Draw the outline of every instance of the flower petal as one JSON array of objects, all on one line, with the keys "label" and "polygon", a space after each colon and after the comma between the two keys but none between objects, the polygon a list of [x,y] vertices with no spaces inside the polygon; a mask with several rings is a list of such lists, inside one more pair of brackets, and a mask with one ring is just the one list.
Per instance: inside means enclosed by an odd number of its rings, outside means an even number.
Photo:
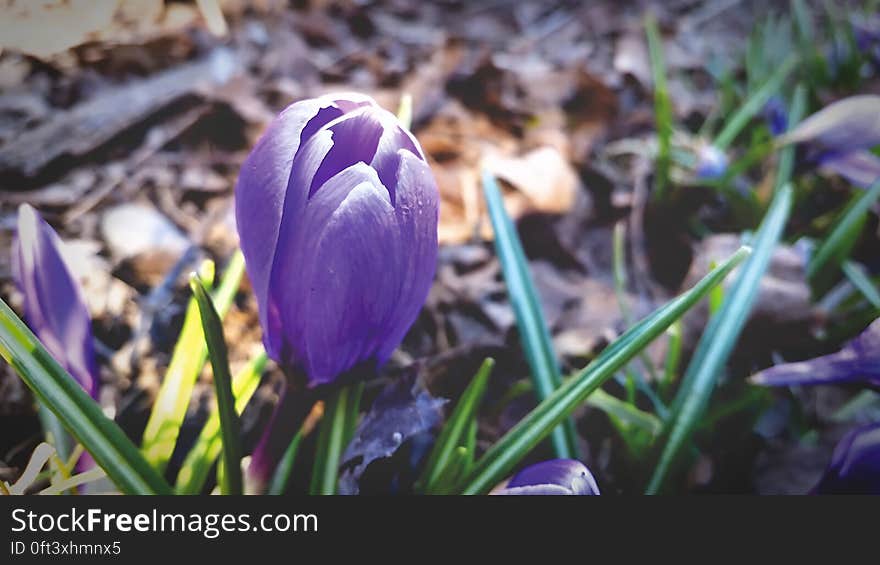
[{"label": "flower petal", "polygon": [[[261,323],[265,327],[268,319],[267,296],[272,260],[274,256],[293,161],[301,146],[325,125],[349,111],[373,102],[366,96],[354,94],[342,94],[297,102],[286,108],[271,124],[242,165],[235,191],[236,223],[249,277],[257,298]],[[267,349],[273,357],[277,352],[264,336]]]},{"label": "flower petal", "polygon": [[62,243],[50,226],[42,220],[31,206],[24,204],[19,209],[17,238],[13,254],[13,274],[24,297],[24,315],[33,331],[52,355],[80,384],[91,396],[96,397],[99,385],[90,316],[82,297],[80,288],[64,262],[59,248]]},{"label": "flower petal", "polygon": [[600,494],[598,487],[588,468],[580,461],[568,459],[556,459],[535,464],[524,469],[514,476],[503,490],[498,494],[531,494],[548,495],[557,494],[580,495],[596,495]]},{"label": "flower petal", "polygon": [[755,384],[769,386],[809,385],[830,383],[867,381],[880,384],[880,319],[873,322],[865,331],[846,345],[841,351],[805,361],[781,364],[764,370],[752,376],[749,380]]},{"label": "flower petal", "polygon": [[780,137],[779,142],[785,144],[791,143],[814,142],[827,150],[831,150],[842,154],[862,149],[869,149],[880,144],[880,95],[858,95],[839,100],[805,119],[790,132]]},{"label": "flower petal", "polygon": [[822,167],[843,177],[856,186],[867,189],[880,178],[880,158],[868,150],[850,152],[842,155],[834,154],[818,158]]},{"label": "flower petal", "polygon": [[822,478],[813,490],[817,494],[880,494],[880,422],[850,430],[839,442],[833,452],[831,461]]}]

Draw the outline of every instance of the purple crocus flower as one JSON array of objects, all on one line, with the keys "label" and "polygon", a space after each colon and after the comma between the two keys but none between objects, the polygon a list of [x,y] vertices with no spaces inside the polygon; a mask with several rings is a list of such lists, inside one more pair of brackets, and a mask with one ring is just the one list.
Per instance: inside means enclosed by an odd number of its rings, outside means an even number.
[{"label": "purple crocus flower", "polygon": [[869,150],[880,144],[880,95],[857,95],[837,101],[810,116],[789,132],[778,138],[778,144],[801,143],[809,144],[808,161],[840,175],[859,187],[865,188],[873,184],[880,176],[880,159]]},{"label": "purple crocus flower", "polygon": [[265,349],[296,384],[305,384],[310,391],[289,387],[278,403],[270,425],[253,454],[249,475],[255,492],[264,485],[280,455],[316,398],[315,387],[332,383],[342,376],[373,372],[388,360],[417,316],[427,296],[436,267],[439,192],[418,142],[394,115],[380,108],[370,97],[357,94],[336,94],[294,103],[283,111],[270,125],[242,166],[235,193],[236,220],[247,271],[257,299]]},{"label": "purple crocus flower", "polygon": [[512,478],[504,488],[494,492],[500,495],[600,495],[599,490],[595,480],[587,467],[579,461],[570,459],[554,459],[532,465],[523,469]]},{"label": "purple crocus flower", "polygon": [[850,431],[839,441],[833,452],[831,461],[823,476],[813,490],[814,494],[867,494],[880,495],[880,421]]},{"label": "purple crocus flower", "polygon": [[419,313],[434,275],[437,251],[438,189],[417,140],[390,114],[365,95],[339,94],[293,103],[276,118],[243,164],[236,189],[236,219],[248,273],[257,298],[264,343],[270,356],[289,370],[303,372],[310,386],[329,383],[360,365],[381,366],[389,357]]},{"label": "purple crocus flower", "polygon": [[54,230],[46,223],[30,205],[24,204],[18,210],[18,230],[11,257],[13,276],[24,298],[24,317],[31,329],[48,351],[59,363],[93,398],[97,398],[99,383],[99,374],[95,357],[90,316],[82,296],[81,289],[65,263],[59,250],[61,242]]},{"label": "purple crocus flower", "polygon": [[880,386],[880,319],[877,319],[857,337],[849,342],[838,352],[805,361],[781,364],[764,370],[754,375],[749,379],[755,384],[773,386],[804,385],[855,382],[867,382],[875,386]]}]

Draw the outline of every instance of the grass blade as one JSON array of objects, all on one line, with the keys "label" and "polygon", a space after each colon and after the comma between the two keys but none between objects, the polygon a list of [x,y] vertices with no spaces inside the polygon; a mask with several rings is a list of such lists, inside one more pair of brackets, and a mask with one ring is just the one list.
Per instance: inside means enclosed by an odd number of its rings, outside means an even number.
[{"label": "grass blade", "polygon": [[[323,416],[323,402],[318,402],[314,406],[300,429],[295,435],[285,451],[272,476],[269,486],[267,490],[267,494],[274,495],[281,495],[286,492],[297,458],[299,448],[303,439],[309,435],[317,423]],[[352,429],[346,444],[350,440],[354,430]]]},{"label": "grass blade", "polygon": [[818,248],[809,263],[807,270],[807,276],[814,284],[814,286],[826,287],[828,273],[840,265],[849,254],[856,241],[871,207],[880,197],[880,179],[866,191],[859,194],[843,213],[831,232]]},{"label": "grass blade", "polygon": [[0,354],[20,376],[41,403],[54,413],[66,428],[86,449],[122,492],[129,494],[171,494],[171,488],[146,460],[117,424],[105,416],[99,406],[82,388],[50,355],[35,336],[1,298],[0,301]]},{"label": "grass blade", "polygon": [[[208,354],[197,304],[193,298],[189,304],[182,329],[144,432],[142,450],[148,462],[163,472],[174,449],[187,410],[194,386],[207,360]],[[238,250],[230,261],[220,286],[213,295],[213,302],[218,313],[222,318],[230,307],[244,272],[244,258]]]},{"label": "grass blade", "polygon": [[240,422],[236,410],[228,361],[228,355],[221,320],[207,291],[196,274],[192,275],[190,284],[199,309],[204,335],[212,367],[221,433],[224,464],[221,487],[222,494],[243,494],[241,464]]},{"label": "grass blade", "polygon": [[795,67],[798,61],[797,56],[791,55],[779,66],[760,88],[756,90],[727,122],[712,144],[719,150],[725,150],[754,116],[763,108],[766,103],[782,86],[783,82]]},{"label": "grass blade", "polygon": [[880,308],[880,293],[865,272],[862,266],[852,261],[845,261],[842,266],[842,270],[849,280],[859,291],[874,308]]},{"label": "grass blade", "polygon": [[[222,451],[222,442],[220,430],[220,419],[219,410],[215,409],[205,423],[196,442],[187,455],[176,480],[175,491],[179,494],[199,494],[202,490],[212,467]],[[259,385],[267,360],[266,351],[261,351],[247,366],[234,377],[232,385],[236,411],[240,415]]]},{"label": "grass blade", "polygon": [[[531,371],[534,388],[539,401],[543,400],[561,385],[562,377],[550,335],[538,299],[538,295],[528,269],[524,251],[512,221],[506,211],[498,184],[490,172],[483,171],[483,184],[486,201],[495,236],[494,243],[508,291],[509,298],[515,314],[520,337]],[[558,458],[577,458],[577,443],[573,422],[566,420],[560,428],[552,432],[552,445]]]},{"label": "grass blade", "polygon": [[418,492],[433,493],[441,476],[447,468],[455,450],[459,447],[467,429],[469,422],[473,421],[486,390],[488,384],[488,380],[495,363],[494,359],[486,358],[468,386],[462,394],[453,412],[444,426],[435,443],[425,465],[423,472],[415,487]]},{"label": "grass blade", "polygon": [[356,383],[344,387],[334,392],[326,402],[324,415],[321,424],[310,486],[310,495],[329,495],[336,494],[340,460],[354,429],[364,383]]},{"label": "grass blade", "polygon": [[726,294],[720,310],[711,318],[694,354],[672,408],[672,416],[668,421],[663,434],[668,438],[646,492],[650,494],[658,492],[675,460],[691,435],[708,402],[717,378],[744,326],[758,292],[760,281],[764,274],[787,221],[792,204],[793,192],[790,185],[786,185],[777,192],[754,241],[754,252],[743,268],[737,279]]},{"label": "grass blade", "polygon": [[662,198],[665,190],[669,183],[669,178],[671,158],[671,142],[673,131],[673,119],[671,102],[669,98],[664,59],[662,40],[654,15],[648,14],[645,19],[645,27],[653,82],[654,98],[655,126],[657,131],[658,147],[655,170],[655,198]]},{"label": "grass blade", "polygon": [[698,282],[693,288],[663,306],[631,328],[600,353],[588,366],[575,376],[569,379],[510,430],[483,455],[469,474],[460,491],[465,494],[478,494],[486,492],[507,475],[524,457],[593,392],[609,379],[643,349],[666,330],[673,322],[681,317],[713,288],[725,278],[727,274],[749,255],[750,250],[744,247]]}]

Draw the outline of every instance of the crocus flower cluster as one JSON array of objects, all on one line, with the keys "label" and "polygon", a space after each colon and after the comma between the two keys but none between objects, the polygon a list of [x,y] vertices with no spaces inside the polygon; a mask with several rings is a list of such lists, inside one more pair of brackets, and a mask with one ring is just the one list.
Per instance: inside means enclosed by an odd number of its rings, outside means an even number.
[{"label": "crocus flower cluster", "polygon": [[303,374],[310,386],[330,383],[353,368],[376,368],[387,360],[419,313],[435,272],[439,192],[418,142],[393,116],[364,95],[339,94],[293,103],[274,120],[242,166],[235,194],[237,225],[248,272],[257,300],[264,344],[270,356],[293,373]]},{"label": "crocus flower cluster", "polygon": [[600,495],[599,490],[595,480],[587,467],[579,461],[568,459],[556,459],[538,463],[524,468],[511,479],[505,487],[494,492],[499,495]]},{"label": "crocus flower cluster", "polygon": [[24,204],[19,208],[17,237],[13,247],[12,258],[13,277],[23,297],[24,317],[30,328],[49,352],[62,366],[93,398],[97,397],[99,385],[99,375],[96,362],[90,316],[82,296],[81,289],[65,263],[60,250],[61,242],[54,230],[45,222],[31,206]]},{"label": "crocus flower cluster", "polygon": [[838,352],[804,361],[780,364],[762,371],[752,376],[750,380],[755,384],[773,386],[804,385],[855,382],[866,382],[875,386],[880,386],[880,319],[877,319],[857,337],[849,342]]},{"label": "crocus flower cluster", "polygon": [[813,490],[814,494],[867,494],[880,495],[880,422],[870,424],[853,429],[840,440],[834,450],[831,461],[823,476]]}]

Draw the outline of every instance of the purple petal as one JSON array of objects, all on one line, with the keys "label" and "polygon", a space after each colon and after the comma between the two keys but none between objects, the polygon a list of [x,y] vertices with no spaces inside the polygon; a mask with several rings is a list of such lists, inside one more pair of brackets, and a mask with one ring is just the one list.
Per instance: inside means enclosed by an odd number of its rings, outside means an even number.
[{"label": "purple petal", "polygon": [[804,120],[791,131],[778,139],[781,144],[811,142],[827,150],[842,154],[864,149],[869,149],[880,144],[880,95],[859,95],[840,100],[828,106]]},{"label": "purple petal", "polygon": [[880,422],[854,429],[847,433],[836,446],[830,463],[819,483],[814,487],[813,492],[817,494],[880,494]]},{"label": "purple petal", "polygon": [[61,243],[56,233],[36,212],[31,206],[24,204],[19,208],[17,237],[12,254],[13,274],[17,284],[24,297],[24,317],[33,331],[49,352],[80,384],[93,398],[97,395],[99,382],[89,313],[82,297],[80,288],[67,267],[59,250]]},{"label": "purple petal", "polygon": [[880,178],[880,158],[869,151],[864,150],[847,153],[842,155],[832,154],[820,157],[819,161],[824,168],[843,177],[855,186],[867,189]]},{"label": "purple petal", "polygon": [[754,384],[771,386],[806,385],[849,382],[868,381],[874,384],[880,384],[880,319],[873,322],[864,332],[850,342],[839,352],[805,361],[777,365],[753,375],[750,379]]},{"label": "purple petal", "polygon": [[600,494],[598,487],[588,468],[582,463],[576,460],[566,459],[555,459],[531,465],[522,470],[511,479],[505,488],[497,494],[514,495],[596,495]]},{"label": "purple petal", "polygon": [[[275,252],[292,162],[303,143],[312,137],[318,130],[344,113],[372,103],[369,98],[356,94],[341,94],[297,102],[285,109],[272,123],[256,145],[242,166],[235,192],[236,221],[248,274],[258,302],[261,324],[265,327],[268,319],[267,296],[272,262]],[[278,356],[278,343],[270,343],[264,333],[265,346],[273,358]]]},{"label": "purple petal", "polygon": [[408,152],[401,160],[400,197],[397,209],[391,205],[390,196],[374,169],[363,163],[353,165],[331,179],[306,203],[298,203],[289,210],[298,220],[288,222],[285,218],[271,282],[270,298],[278,314],[276,331],[284,336],[283,363],[304,369],[312,385],[329,382],[361,362],[369,360],[380,366],[397,346],[418,313],[430,287],[436,260],[437,191],[426,164]]}]

